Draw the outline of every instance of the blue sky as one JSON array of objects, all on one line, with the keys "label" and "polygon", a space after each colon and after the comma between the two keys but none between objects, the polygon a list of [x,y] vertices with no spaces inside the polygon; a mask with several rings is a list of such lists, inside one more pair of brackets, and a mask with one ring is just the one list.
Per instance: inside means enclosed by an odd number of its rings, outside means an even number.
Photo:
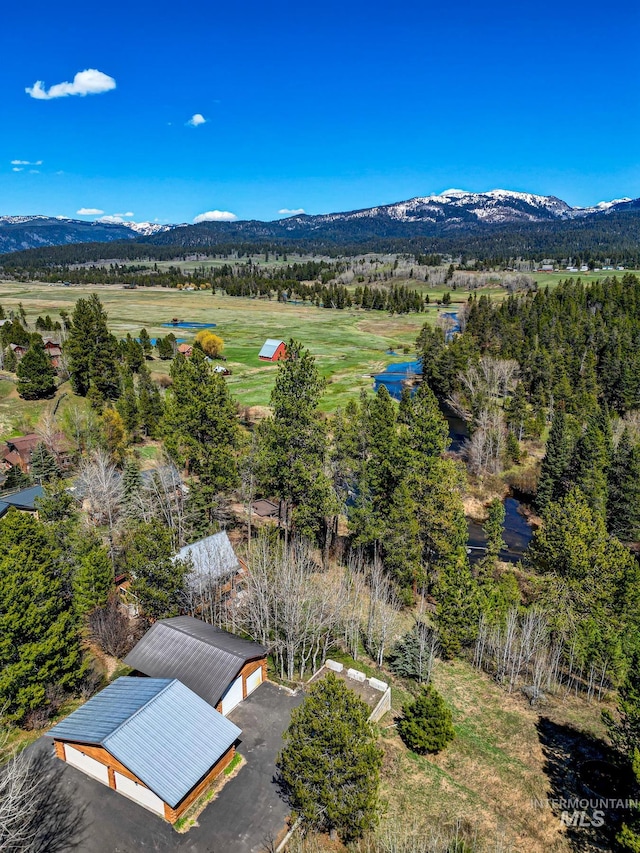
[{"label": "blue sky", "polygon": [[[77,215],[78,210],[100,210],[106,215],[133,214],[134,220],[189,221],[208,211],[230,212],[239,218],[274,219],[285,209],[320,213],[388,203],[457,187],[476,191],[503,188],[557,195],[574,205],[586,205],[621,196],[640,196],[640,71],[635,43],[640,26],[640,5],[634,0],[607,3],[537,0],[529,3],[411,0],[385,4],[355,0],[172,3],[116,0],[104,6],[71,0],[60,5],[36,0],[30,4],[6,4],[0,36],[0,215],[41,213],[91,219],[104,214]],[[75,78],[89,68],[101,73]]]}]

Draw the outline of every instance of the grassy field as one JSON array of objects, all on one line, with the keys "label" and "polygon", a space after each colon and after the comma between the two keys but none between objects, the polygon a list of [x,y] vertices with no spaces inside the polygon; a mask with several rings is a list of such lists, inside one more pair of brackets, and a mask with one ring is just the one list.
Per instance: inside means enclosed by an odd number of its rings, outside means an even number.
[{"label": "grassy field", "polygon": [[[458,820],[469,831],[477,834],[483,850],[546,851],[592,850],[585,830],[576,848],[553,809],[537,807],[536,801],[561,796],[585,796],[583,791],[569,787],[562,791],[557,786],[555,763],[566,764],[566,772],[575,774],[577,756],[596,755],[604,733],[600,717],[601,707],[578,699],[550,699],[549,704],[539,711],[530,707],[519,692],[510,696],[487,676],[461,661],[439,664],[434,673],[434,683],[453,711],[456,738],[448,748],[437,756],[420,756],[406,749],[393,727],[383,728],[384,761],[382,794],[385,808],[384,823],[405,825],[415,823],[416,827],[453,826]],[[399,709],[394,696],[394,710]]]},{"label": "grassy field", "polygon": [[[167,334],[172,330],[161,325],[176,317],[184,321],[217,323],[216,333],[225,340],[225,352],[232,375],[227,381],[241,406],[267,405],[276,367],[259,361],[258,353],[266,338],[300,339],[317,358],[320,369],[329,381],[324,408],[331,411],[364,388],[372,388],[371,374],[382,371],[390,361],[413,360],[415,340],[424,322],[435,322],[439,312],[435,305],[425,313],[390,317],[386,312],[338,311],[299,305],[288,305],[269,300],[214,296],[208,291],[184,291],[150,288],[131,291],[116,287],[65,287],[5,282],[0,285],[0,302],[6,311],[23,305],[30,323],[39,315],[57,315],[60,310],[72,311],[75,300],[92,292],[98,292],[108,314],[110,328],[119,338],[129,332],[136,336],[144,326],[153,338]],[[156,359],[150,364],[152,371],[167,372],[170,364]],[[177,328],[176,336],[192,341],[196,332]],[[0,429],[5,429],[6,419],[3,415],[4,400],[0,386]],[[11,403],[11,418],[18,420],[14,398]],[[400,354],[397,359],[386,354],[389,348]]]},{"label": "grassy field", "polygon": [[[432,303],[424,313],[392,316],[384,312],[351,309],[342,311],[321,309],[306,305],[281,304],[273,300],[230,297],[205,291],[183,291],[161,288],[140,288],[128,291],[118,286],[67,287],[6,281],[0,283],[0,302],[6,311],[23,306],[30,324],[40,315],[50,314],[54,319],[61,310],[72,311],[76,300],[93,292],[98,293],[107,311],[111,330],[120,338],[128,332],[136,336],[143,327],[155,338],[172,330],[162,325],[175,317],[185,321],[217,323],[216,332],[225,340],[225,352],[232,375],[226,380],[241,407],[267,406],[277,366],[259,361],[258,352],[266,338],[299,339],[316,357],[321,371],[329,383],[321,407],[329,413],[363,390],[373,388],[372,374],[381,373],[390,362],[414,360],[416,336],[425,322],[435,323],[443,308],[434,304],[448,288],[409,282],[431,296]],[[6,437],[32,427],[45,409],[54,405],[56,401],[28,403],[19,399],[12,383],[0,380],[0,437]],[[553,286],[566,277],[566,273],[536,274],[540,284]],[[505,298],[506,290],[498,286],[475,291],[499,300]],[[153,373],[167,373],[170,363],[155,359],[149,364]],[[67,384],[58,391],[63,396],[62,407],[74,404],[74,398]],[[453,304],[467,302],[468,291],[452,291]],[[175,330],[178,337],[192,342],[195,331]],[[593,280],[604,273],[582,274],[583,280]],[[391,348],[398,356],[387,355]]]}]

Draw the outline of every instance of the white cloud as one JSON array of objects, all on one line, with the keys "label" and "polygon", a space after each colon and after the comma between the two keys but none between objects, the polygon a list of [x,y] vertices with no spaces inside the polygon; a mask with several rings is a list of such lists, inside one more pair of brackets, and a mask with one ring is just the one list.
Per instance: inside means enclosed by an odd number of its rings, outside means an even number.
[{"label": "white cloud", "polygon": [[14,166],[12,170],[14,172],[20,172],[24,170],[23,167],[16,167]]},{"label": "white cloud", "polygon": [[44,100],[52,99],[74,95],[85,96],[91,94],[97,94],[116,89],[116,81],[111,77],[96,69],[87,69],[76,74],[72,82],[63,82],[52,86],[46,91],[43,81],[38,81],[31,87],[25,88],[25,92],[35,99]]},{"label": "white cloud", "polygon": [[293,209],[283,208],[278,211],[279,214],[284,215],[298,215],[305,214],[305,210],[303,208]]},{"label": "white cloud", "polygon": [[29,172],[31,174],[40,174],[40,170],[34,169],[30,169]]},{"label": "white cloud", "polygon": [[124,221],[122,214],[113,214],[111,215],[106,215],[101,217],[98,221],[102,223],[113,224],[122,224]]},{"label": "white cloud", "polygon": [[127,212],[123,215],[126,217],[133,217],[134,215],[134,213],[132,212]]},{"label": "white cloud", "polygon": [[206,123],[207,121],[203,115],[199,113],[197,113],[192,116],[190,120],[186,122],[187,125],[193,127],[197,127]]},{"label": "white cloud", "polygon": [[212,210],[203,213],[197,216],[192,220],[195,225],[203,222],[216,222],[233,221],[237,219],[237,216],[232,212],[216,210]]},{"label": "white cloud", "polygon": [[41,160],[35,161],[31,161],[15,159],[11,161],[11,166],[41,166],[44,162]]},{"label": "white cloud", "polygon": [[87,208],[83,207],[76,211],[77,215],[89,216],[94,215],[99,215],[104,213],[104,211],[100,209],[94,208]]}]

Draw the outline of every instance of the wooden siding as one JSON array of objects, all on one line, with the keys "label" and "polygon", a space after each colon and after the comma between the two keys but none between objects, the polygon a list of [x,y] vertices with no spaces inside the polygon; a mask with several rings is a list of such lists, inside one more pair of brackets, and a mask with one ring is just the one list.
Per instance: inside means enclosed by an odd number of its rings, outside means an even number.
[{"label": "wooden siding", "polygon": [[[164,815],[166,820],[173,824],[193,803],[229,764],[235,755],[235,746],[231,746],[228,750],[206,775],[186,796],[175,808],[171,808],[166,802],[164,805]],[[109,784],[110,789],[116,790],[115,777],[116,771],[143,787],[148,788],[145,783],[132,773],[103,747],[99,746],[91,746],[69,741],[69,745],[89,756],[108,768]],[[64,741],[54,740],[54,748],[57,757],[65,761]]]},{"label": "wooden siding", "polygon": [[235,746],[231,746],[227,752],[212,768],[209,772],[189,793],[174,809],[165,804],[164,810],[165,814],[165,819],[171,823],[175,823],[231,762],[235,754]]},{"label": "wooden siding", "polygon": [[[262,680],[264,683],[267,679],[267,658],[263,658],[247,662],[233,679],[235,681],[240,674],[243,678],[242,684],[243,692],[243,700],[247,698],[246,678],[260,668],[262,668]],[[222,713],[222,701],[219,701],[215,709],[220,713]]]}]

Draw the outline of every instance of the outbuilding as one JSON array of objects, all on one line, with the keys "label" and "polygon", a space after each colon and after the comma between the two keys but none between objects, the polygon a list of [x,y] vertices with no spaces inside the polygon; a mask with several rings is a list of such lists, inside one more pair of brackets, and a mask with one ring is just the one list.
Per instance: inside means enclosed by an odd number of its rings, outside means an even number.
[{"label": "outbuilding", "polygon": [[57,725],[46,734],[53,739],[57,757],[173,824],[231,762],[241,730],[178,680],[129,677],[120,677]]},{"label": "outbuilding", "polygon": [[286,358],[286,346],[285,341],[273,339],[267,339],[264,344],[259,353],[259,359],[263,361],[274,362]]},{"label": "outbuilding", "polygon": [[230,712],[267,679],[266,650],[263,646],[236,636],[191,616],[180,616],[157,621],[135,646],[125,659],[125,663],[136,671],[152,678],[176,678],[225,716]]}]

